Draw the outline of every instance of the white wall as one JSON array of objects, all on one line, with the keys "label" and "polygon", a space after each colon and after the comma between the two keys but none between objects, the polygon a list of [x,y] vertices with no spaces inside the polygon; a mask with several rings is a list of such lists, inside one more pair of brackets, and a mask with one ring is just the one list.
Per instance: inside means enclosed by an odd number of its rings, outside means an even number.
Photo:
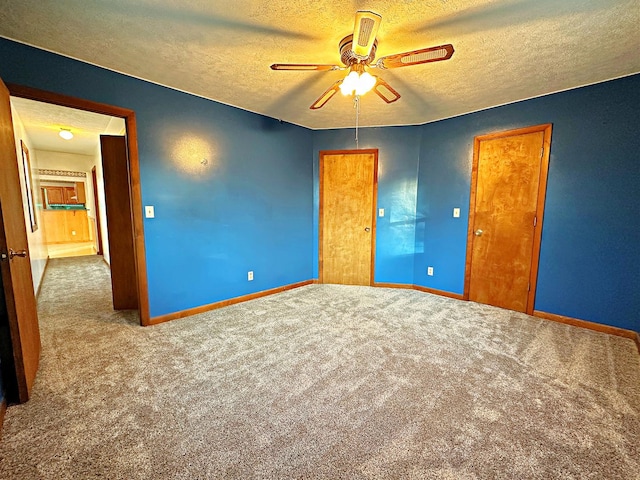
[{"label": "white wall", "polygon": [[[16,110],[12,104],[11,109],[16,147],[16,154],[18,161],[18,168],[20,176],[20,185],[22,193],[23,210],[24,214],[34,289],[34,293],[37,292],[42,280],[48,257],[48,252],[45,240],[44,222],[42,220],[42,200],[40,197],[40,188],[39,181],[37,177],[37,169],[41,167],[37,153],[32,147],[32,143],[27,135],[23,124]],[[24,142],[29,152],[32,174],[35,210],[38,228],[35,232],[32,232],[27,200],[26,185],[22,159],[22,151],[20,141]]]},{"label": "white wall", "polygon": [[[110,265],[109,239],[108,235],[106,211],[106,206],[104,184],[104,180],[101,151],[99,144],[93,156],[93,164],[96,168],[97,185],[98,195],[98,201],[100,213],[98,221],[100,222],[102,236],[103,250],[103,256],[106,262]],[[92,193],[92,199],[93,197],[93,191]]]}]

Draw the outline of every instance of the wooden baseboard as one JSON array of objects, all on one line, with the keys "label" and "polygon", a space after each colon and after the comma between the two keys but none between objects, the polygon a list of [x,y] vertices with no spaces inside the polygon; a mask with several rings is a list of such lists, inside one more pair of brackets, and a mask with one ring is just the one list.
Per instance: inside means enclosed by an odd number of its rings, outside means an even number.
[{"label": "wooden baseboard", "polygon": [[570,325],[588,329],[608,334],[629,338],[635,341],[638,346],[640,353],[640,341],[638,338],[638,333],[634,331],[593,322],[555,314],[534,310],[533,315],[540,318]]},{"label": "wooden baseboard", "polygon": [[197,307],[181,311],[150,318],[149,325],[154,325],[172,320],[178,319],[213,310],[259,298],[308,285],[313,284],[314,280],[309,280],[300,282],[250,294],[225,300],[218,302]]},{"label": "wooden baseboard", "polygon": [[2,401],[0,404],[0,440],[2,436],[2,430],[6,411],[7,405],[6,400],[4,397]]},{"label": "wooden baseboard", "polygon": [[409,289],[414,289],[415,287],[414,285],[410,284],[387,283],[382,282],[374,282],[373,286],[375,287],[386,288]]},{"label": "wooden baseboard", "polygon": [[464,300],[463,295],[445,291],[434,289],[413,284],[403,284],[391,283],[377,282],[372,286],[376,287],[389,288],[407,289],[411,289],[423,292],[460,300]]},{"label": "wooden baseboard", "polygon": [[[640,355],[640,334],[634,331],[602,324],[545,312],[534,310],[533,315],[539,318],[588,329],[612,335],[633,339]],[[374,287],[413,289],[424,292],[461,300],[465,300],[463,295],[453,293],[416,285],[385,283],[375,283]]]},{"label": "wooden baseboard", "polygon": [[424,292],[447,297],[459,300],[465,300],[463,295],[445,291],[430,288],[417,285],[413,285],[413,289]]}]

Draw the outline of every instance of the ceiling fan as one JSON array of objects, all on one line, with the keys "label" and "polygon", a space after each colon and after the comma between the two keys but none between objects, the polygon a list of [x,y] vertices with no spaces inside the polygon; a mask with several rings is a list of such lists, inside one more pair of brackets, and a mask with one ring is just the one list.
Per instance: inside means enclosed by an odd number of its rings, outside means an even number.
[{"label": "ceiling fan", "polygon": [[358,11],[355,18],[354,33],[342,39],[339,45],[340,59],[344,66],[327,64],[271,64],[270,69],[276,70],[320,71],[341,70],[349,70],[347,77],[336,82],[317,99],[309,108],[313,110],[321,108],[340,90],[346,95],[352,94],[361,95],[372,89],[379,97],[387,103],[397,102],[401,95],[381,78],[370,74],[367,70],[371,68],[388,69],[446,60],[454,54],[454,47],[450,44],[425,48],[381,57],[373,64],[378,44],[376,35],[382,19],[381,15],[368,11]]}]

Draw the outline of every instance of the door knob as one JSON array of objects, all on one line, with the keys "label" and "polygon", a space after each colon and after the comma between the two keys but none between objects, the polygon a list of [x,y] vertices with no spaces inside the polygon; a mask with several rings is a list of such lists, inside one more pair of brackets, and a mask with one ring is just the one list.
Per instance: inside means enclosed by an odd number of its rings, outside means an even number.
[{"label": "door knob", "polygon": [[363,229],[367,232],[370,232],[370,227],[365,227],[365,229]]},{"label": "door knob", "polygon": [[483,230],[479,229],[474,232],[475,237],[476,236],[480,236],[484,233]]},{"label": "door knob", "polygon": [[26,250],[22,250],[18,251],[17,252],[10,248],[9,251],[9,259],[11,259],[17,256],[21,257],[25,257],[27,256],[27,252]]}]

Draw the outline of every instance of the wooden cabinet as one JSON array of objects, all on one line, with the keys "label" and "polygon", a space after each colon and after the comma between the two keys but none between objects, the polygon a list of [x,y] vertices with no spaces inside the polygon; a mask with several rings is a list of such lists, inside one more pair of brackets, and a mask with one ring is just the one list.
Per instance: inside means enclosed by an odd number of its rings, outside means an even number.
[{"label": "wooden cabinet", "polygon": [[45,199],[47,204],[62,204],[66,203],[65,200],[64,187],[43,187],[42,198]]},{"label": "wooden cabinet", "polygon": [[78,204],[76,192],[74,187],[63,187],[64,204]]},{"label": "wooden cabinet", "polygon": [[91,240],[89,229],[89,224],[86,210],[59,210],[50,209],[41,211],[45,230],[46,243],[61,243],[84,242]]},{"label": "wooden cabinet", "polygon": [[46,186],[41,188],[42,198],[46,200],[45,209],[47,205],[81,204],[86,204],[86,194],[84,182],[76,182],[74,186]]},{"label": "wooden cabinet", "polygon": [[75,187],[76,203],[81,204],[86,204],[86,199],[85,184],[82,182],[75,182]]}]

